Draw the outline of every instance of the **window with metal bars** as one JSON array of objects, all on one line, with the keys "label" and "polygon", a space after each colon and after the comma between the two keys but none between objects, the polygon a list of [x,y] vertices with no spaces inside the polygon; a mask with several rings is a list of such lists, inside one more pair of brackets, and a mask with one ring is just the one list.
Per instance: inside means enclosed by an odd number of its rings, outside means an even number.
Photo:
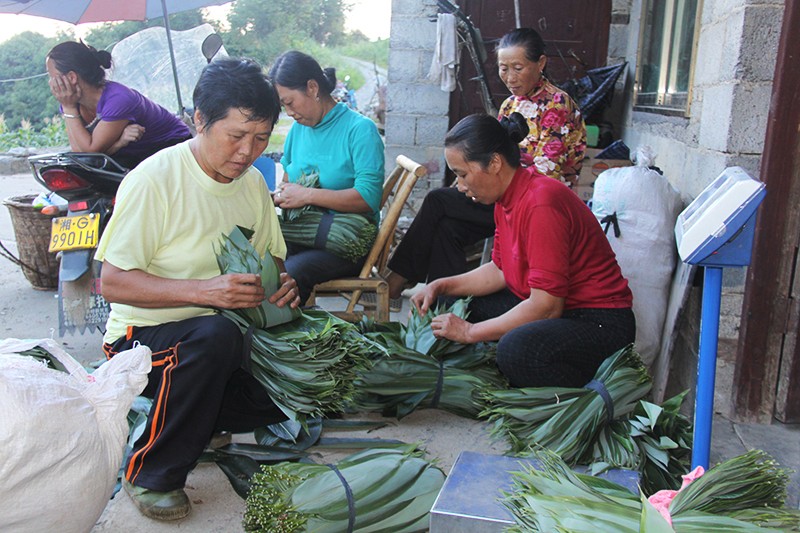
[{"label": "window with metal bars", "polygon": [[643,8],[640,37],[634,101],[634,110],[677,115],[688,115],[695,53],[699,16],[702,0],[643,0]]}]

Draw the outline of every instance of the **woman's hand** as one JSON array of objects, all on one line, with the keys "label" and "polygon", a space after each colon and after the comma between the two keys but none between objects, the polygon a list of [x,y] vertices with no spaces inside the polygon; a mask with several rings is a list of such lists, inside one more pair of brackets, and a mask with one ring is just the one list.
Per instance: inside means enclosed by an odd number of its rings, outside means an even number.
[{"label": "woman's hand", "polygon": [[445,338],[461,344],[472,344],[471,335],[472,324],[451,313],[440,315],[433,318],[431,322],[432,331],[435,337],[440,338]]},{"label": "woman's hand", "polygon": [[207,306],[228,309],[251,308],[259,306],[265,298],[260,276],[256,274],[223,274],[199,282],[199,289]]},{"label": "woman's hand", "polygon": [[276,206],[285,209],[291,209],[303,207],[312,203],[311,201],[312,189],[293,183],[283,183],[273,196],[273,200]]},{"label": "woman's hand", "polygon": [[415,307],[421,316],[425,315],[430,307],[435,303],[440,294],[439,284],[434,281],[426,285],[423,289],[412,296],[410,300],[412,305]]},{"label": "woman's hand", "polygon": [[137,142],[141,139],[145,132],[145,128],[138,124],[129,124],[124,129],[121,136],[119,138],[106,152],[111,156],[121,149],[133,142]]},{"label": "woman's hand", "polygon": [[77,110],[78,102],[81,96],[81,90],[79,85],[71,83],[67,75],[59,74],[49,79],[49,84],[51,92],[56,99],[61,105],[63,110],[66,112],[74,111],[74,114],[77,114]]},{"label": "woman's hand", "polygon": [[300,295],[296,280],[294,280],[287,272],[280,272],[280,279],[281,285],[275,293],[269,297],[269,302],[275,304],[279,307],[282,307],[289,303],[291,308],[296,308],[303,302],[300,302]]}]

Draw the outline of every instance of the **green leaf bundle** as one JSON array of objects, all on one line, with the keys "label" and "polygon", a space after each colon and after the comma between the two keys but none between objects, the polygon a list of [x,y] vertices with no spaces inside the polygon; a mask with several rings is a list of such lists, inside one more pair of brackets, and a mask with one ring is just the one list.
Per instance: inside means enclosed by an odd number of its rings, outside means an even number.
[{"label": "green leaf bundle", "polygon": [[678,490],[682,482],[681,476],[688,471],[690,467],[693,436],[693,429],[691,421],[679,411],[687,392],[686,391],[666,401],[660,406],[642,400],[637,405],[631,418],[627,423],[632,437],[642,450],[643,462],[640,468],[642,476],[642,489],[645,494],[649,495],[660,490],[667,489]]},{"label": "green leaf bundle", "polygon": [[507,383],[494,364],[495,345],[486,343],[463,345],[444,339],[434,338],[430,324],[433,317],[445,313],[453,313],[462,318],[466,317],[469,299],[456,301],[451,307],[431,309],[423,318],[414,308],[406,326],[390,323],[379,326],[366,335],[386,348],[391,357],[379,355],[369,369],[360,373],[356,383],[358,394],[351,408],[362,411],[382,411],[383,415],[401,418],[422,407],[439,408],[461,416],[476,418],[486,405],[480,394],[486,388],[496,389],[506,387]]},{"label": "green leaf bundle", "polygon": [[[268,253],[262,259],[249,240],[242,228],[237,227],[227,236],[223,235],[219,250],[216,251],[218,265],[222,274],[241,273],[259,274],[267,297],[275,293],[280,285],[280,275],[278,267],[273,257]],[[222,314],[234,321],[245,331],[250,326],[257,328],[266,328],[294,320],[300,315],[300,310],[289,306],[279,307],[265,299],[258,308],[222,309]],[[251,230],[246,230],[248,234],[252,235]]]},{"label": "green leaf bundle", "polygon": [[383,352],[382,347],[360,334],[355,326],[324,311],[306,310],[294,321],[267,329],[257,329],[253,332],[251,350],[251,373],[267,390],[273,401],[291,419],[304,423],[306,417],[322,416],[326,413],[341,412],[351,400],[355,391],[355,380],[359,372],[369,367],[376,351]]},{"label": "green leaf bundle", "polygon": [[642,400],[638,402],[629,419],[617,420],[602,428],[587,452],[578,462],[589,465],[593,475],[612,468],[635,469],[640,471],[643,491],[647,496],[664,489],[677,490],[681,486],[683,474],[689,471],[692,441],[692,425],[690,420],[679,412],[686,391],[664,402],[661,406]]},{"label": "green leaf bundle", "polygon": [[262,472],[255,475],[247,498],[243,525],[246,532],[282,533],[301,532],[347,532],[351,516],[346,488],[339,475],[343,477],[351,493],[354,510],[354,531],[390,532],[394,533],[426,531],[428,527],[428,514],[445,479],[444,473],[423,458],[413,445],[405,445],[392,449],[370,449],[348,456],[336,465],[339,474],[327,465],[300,463],[286,463],[262,467]]},{"label": "green leaf bundle", "polygon": [[738,511],[762,507],[779,508],[785,503],[788,472],[779,466],[766,452],[759,450],[752,450],[744,454],[733,458],[710,469],[702,476],[693,481],[676,495],[670,506],[670,513],[675,517],[686,511],[699,511],[708,513],[729,515]]},{"label": "green leaf bundle", "polygon": [[665,533],[705,533],[711,531],[741,532],[800,531],[800,511],[780,508],[785,498],[786,475],[765,452],[755,450],[729,460],[713,468],[678,492],[669,508],[672,525],[641,495],[637,498],[615,483],[572,472],[558,456],[546,450],[537,450],[534,454],[541,466],[541,470],[528,469],[520,473],[515,473],[512,491],[505,494],[504,503],[514,516],[517,526],[511,531],[526,531],[592,533],[599,531]]},{"label": "green leaf bundle", "polygon": [[[356,213],[331,213],[314,206],[305,206],[301,208],[282,210],[279,220],[284,238],[287,242],[309,247],[319,247],[342,258],[355,262],[368,254],[375,240],[377,233],[377,227],[375,223],[363,215]],[[302,175],[296,183],[306,187],[319,188],[318,173],[307,175]],[[331,217],[330,228],[326,236],[318,239],[318,234],[324,217]],[[317,240],[324,241],[318,245]]]},{"label": "green leaf bundle", "polygon": [[[406,348],[397,346],[389,347],[392,355],[380,358],[370,369],[360,374],[356,381],[357,396],[351,408],[361,411],[380,411],[386,416],[401,418],[422,407],[439,408],[458,415],[475,419],[486,406],[480,394],[487,386],[494,389],[506,386],[505,380],[494,365],[494,346],[482,343],[465,347],[440,361]],[[441,387],[437,398],[436,391],[441,375]]]},{"label": "green leaf bundle", "polygon": [[[586,453],[603,427],[610,422],[608,408],[604,400],[598,392],[587,388],[542,387],[487,391],[484,396],[490,406],[480,415],[494,422],[492,434],[496,436],[506,436],[515,452],[520,452],[531,446],[539,446],[552,450],[569,464],[573,464]],[[613,419],[624,417],[634,409],[636,402],[649,392],[652,382],[643,363],[632,347],[628,346],[609,357],[601,364],[593,379],[602,383],[608,392],[613,406]]]}]

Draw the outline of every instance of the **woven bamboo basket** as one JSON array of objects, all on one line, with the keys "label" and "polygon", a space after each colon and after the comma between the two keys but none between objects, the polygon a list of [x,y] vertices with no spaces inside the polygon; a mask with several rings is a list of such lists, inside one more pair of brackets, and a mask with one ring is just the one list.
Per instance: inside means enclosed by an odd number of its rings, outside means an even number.
[{"label": "woven bamboo basket", "polygon": [[40,290],[52,290],[58,288],[58,273],[59,265],[55,254],[48,251],[53,216],[42,214],[40,210],[32,206],[32,202],[36,195],[26,195],[7,198],[3,202],[9,209],[18,249],[18,263],[22,269],[24,275],[34,288]]}]

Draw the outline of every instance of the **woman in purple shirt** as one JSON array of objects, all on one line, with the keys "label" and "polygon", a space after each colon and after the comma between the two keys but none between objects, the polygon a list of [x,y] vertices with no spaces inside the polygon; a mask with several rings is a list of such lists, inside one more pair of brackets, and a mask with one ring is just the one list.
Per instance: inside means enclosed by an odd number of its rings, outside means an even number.
[{"label": "woman in purple shirt", "polygon": [[99,51],[81,42],[68,41],[55,46],[45,58],[51,92],[60,104],[62,114],[64,118],[71,149],[80,152],[99,152],[111,155],[123,166],[130,168],[161,149],[191,138],[190,129],[176,116],[136,91],[118,83],[105,80],[105,70],[111,66],[111,54],[103,50]]}]

